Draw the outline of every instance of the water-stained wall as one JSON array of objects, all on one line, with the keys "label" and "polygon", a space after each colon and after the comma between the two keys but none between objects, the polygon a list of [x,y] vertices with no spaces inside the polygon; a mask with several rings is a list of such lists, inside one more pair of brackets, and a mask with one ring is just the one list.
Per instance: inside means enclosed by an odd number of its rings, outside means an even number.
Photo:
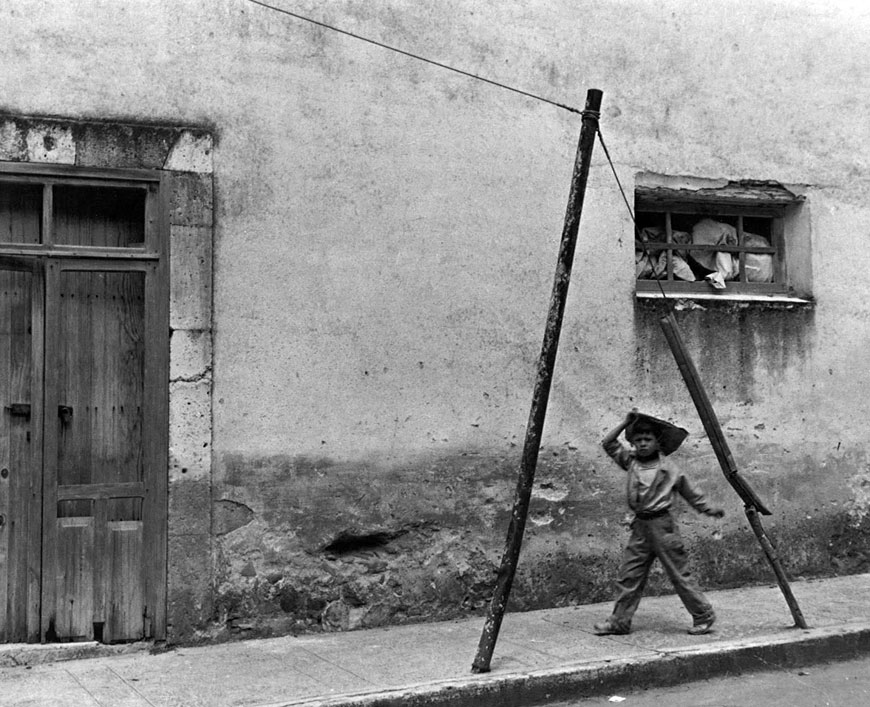
[{"label": "water-stained wall", "polygon": [[[52,116],[87,122],[207,126],[213,137],[213,292],[204,288],[196,303],[215,346],[184,347],[189,335],[175,336],[178,390],[195,387],[204,373],[213,383],[213,397],[198,396],[193,409],[212,443],[170,469],[180,485],[169,514],[183,531],[188,510],[198,521],[179,536],[169,589],[176,641],[306,630],[328,630],[463,615],[483,607],[504,542],[580,124],[577,114],[241,0],[118,3],[23,0],[0,10],[3,28],[0,112],[14,116]],[[776,181],[805,196],[798,228],[811,304],[789,307],[700,302],[680,304],[678,319],[741,469],[775,513],[765,521],[794,575],[866,570],[870,474],[863,442],[868,410],[868,170],[868,15],[853,4],[825,2],[575,2],[423,3],[337,1],[293,3],[294,12],[561,103],[582,108],[587,88],[604,90],[601,129],[628,197],[641,174],[691,179]],[[691,431],[680,461],[729,512],[721,523],[682,513],[702,584],[772,581],[732,492],[726,485],[658,327],[656,305],[634,298],[633,225],[599,144],[595,148],[532,507],[512,606],[526,608],[608,599],[624,535],[623,479],[597,443],[632,405],[671,418]],[[184,420],[188,406],[177,407],[169,426]]]}]

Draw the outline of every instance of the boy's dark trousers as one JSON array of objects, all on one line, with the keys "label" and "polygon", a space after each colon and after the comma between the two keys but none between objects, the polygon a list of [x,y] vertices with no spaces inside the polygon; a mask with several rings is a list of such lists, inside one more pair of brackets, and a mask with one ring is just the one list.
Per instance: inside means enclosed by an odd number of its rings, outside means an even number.
[{"label": "boy's dark trousers", "polygon": [[613,626],[621,630],[630,631],[632,618],[639,605],[652,563],[658,558],[683,603],[692,616],[695,626],[713,617],[713,608],[692,578],[687,566],[687,558],[684,545],[670,512],[665,512],[645,519],[638,514],[631,525],[631,534],[625,549],[617,583],[619,592],[610,621]]}]

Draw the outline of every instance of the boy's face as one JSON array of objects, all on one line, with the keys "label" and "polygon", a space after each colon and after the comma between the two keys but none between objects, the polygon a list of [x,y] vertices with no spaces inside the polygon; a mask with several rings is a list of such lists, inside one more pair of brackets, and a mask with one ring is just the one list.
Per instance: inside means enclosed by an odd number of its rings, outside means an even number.
[{"label": "boy's face", "polygon": [[659,452],[660,445],[657,436],[650,432],[641,431],[634,435],[630,441],[635,448],[637,457],[642,460],[651,458],[656,456]]}]

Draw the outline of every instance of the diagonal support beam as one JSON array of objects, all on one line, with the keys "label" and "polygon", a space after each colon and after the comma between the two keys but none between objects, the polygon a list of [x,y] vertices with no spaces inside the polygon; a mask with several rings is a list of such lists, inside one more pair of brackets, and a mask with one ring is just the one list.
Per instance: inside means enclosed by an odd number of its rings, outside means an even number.
[{"label": "diagonal support beam", "polygon": [[659,321],[664,333],[718,460],[727,480],[744,502],[746,515],[767,559],[771,566],[794,619],[796,627],[804,629],[808,627],[789,585],[786,575],[773,545],[765,533],[759,515],[772,515],[755,493],[746,480],[741,477],[718,420],[680,334],[674,314],[670,312]]}]

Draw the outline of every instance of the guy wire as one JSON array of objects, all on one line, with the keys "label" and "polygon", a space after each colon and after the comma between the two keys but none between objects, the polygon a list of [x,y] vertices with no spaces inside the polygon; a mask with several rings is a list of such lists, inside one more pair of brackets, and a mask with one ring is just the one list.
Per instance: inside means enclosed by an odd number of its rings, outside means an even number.
[{"label": "guy wire", "polygon": [[[598,112],[581,110],[540,96],[421,56],[374,40],[285,9],[273,6],[260,0],[247,0],[253,4],[312,24],[414,59],[478,80],[563,109],[584,116],[592,114],[597,118]],[[633,212],[617,173],[599,126],[596,132],[633,224],[636,244],[639,243],[645,257],[650,258],[650,252],[642,238]],[[659,278],[655,278],[663,301],[667,307],[672,307],[671,300],[666,293]]]},{"label": "guy wire", "polygon": [[295,18],[315,25],[324,28],[408,57],[490,84],[563,109],[581,115],[581,110],[499,82],[447,65],[377,41],[281,8],[266,3],[259,0],[247,0],[251,3]]},{"label": "guy wire", "polygon": [[[634,213],[629,202],[624,189],[620,181],[599,126],[596,132],[601,145],[631,219],[635,234],[635,244],[639,243],[645,257],[649,258],[650,254],[645,242],[641,236]],[[660,278],[654,278],[657,284],[663,301],[666,307],[669,311],[673,311],[673,306],[672,301],[666,293],[662,285]]]}]

